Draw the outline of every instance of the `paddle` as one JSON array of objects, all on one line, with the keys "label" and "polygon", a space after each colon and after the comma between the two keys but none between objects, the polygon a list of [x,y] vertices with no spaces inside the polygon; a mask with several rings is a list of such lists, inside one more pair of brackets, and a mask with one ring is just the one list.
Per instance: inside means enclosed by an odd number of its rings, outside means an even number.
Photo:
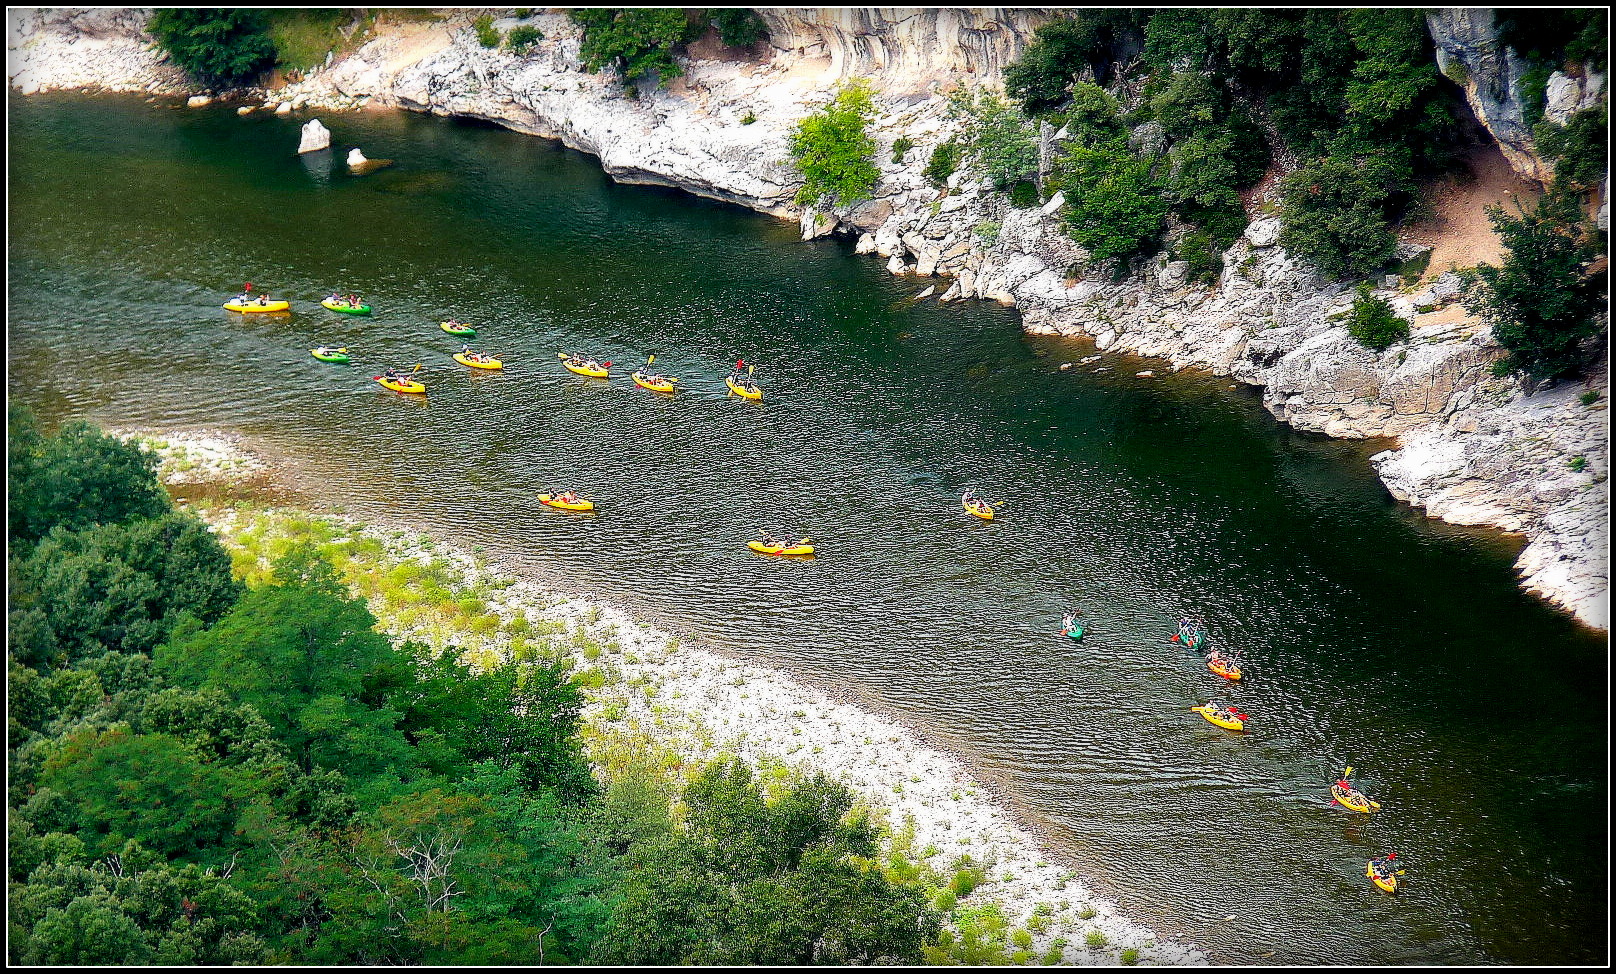
[{"label": "paddle", "polygon": [[[1369,806],[1373,810],[1379,810],[1381,807],[1379,803],[1370,799],[1359,791],[1359,794]],[[1351,766],[1347,766],[1341,776],[1341,781],[1348,781],[1354,769]],[[1340,805],[1340,802],[1332,794],[1332,801]]]}]

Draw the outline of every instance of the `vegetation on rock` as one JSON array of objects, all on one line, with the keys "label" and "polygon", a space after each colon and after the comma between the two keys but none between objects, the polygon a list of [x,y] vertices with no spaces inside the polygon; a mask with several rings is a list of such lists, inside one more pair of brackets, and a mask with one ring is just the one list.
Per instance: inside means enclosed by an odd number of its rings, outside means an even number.
[{"label": "vegetation on rock", "polygon": [[867,80],[856,79],[841,86],[827,104],[800,120],[788,138],[788,147],[794,165],[805,181],[795,198],[797,203],[807,205],[827,204],[846,206],[869,198],[881,174],[874,162],[876,143],[865,129],[875,113],[872,90]]},{"label": "vegetation on rock", "polygon": [[579,54],[586,71],[595,72],[606,66],[616,69],[629,84],[656,75],[660,87],[683,75],[683,70],[674,58],[676,48],[694,38],[695,34],[683,10],[675,8],[576,8],[571,13],[572,19],[584,28]]},{"label": "vegetation on rock", "polygon": [[268,24],[262,12],[237,8],[163,8],[155,11],[147,24],[147,29],[175,64],[205,85],[238,85],[276,63],[276,48],[268,33]]},{"label": "vegetation on rock", "polygon": [[1389,302],[1372,294],[1367,283],[1359,286],[1357,295],[1348,315],[1347,328],[1349,335],[1365,347],[1381,352],[1397,342],[1407,340],[1410,330],[1407,320],[1396,314]]}]

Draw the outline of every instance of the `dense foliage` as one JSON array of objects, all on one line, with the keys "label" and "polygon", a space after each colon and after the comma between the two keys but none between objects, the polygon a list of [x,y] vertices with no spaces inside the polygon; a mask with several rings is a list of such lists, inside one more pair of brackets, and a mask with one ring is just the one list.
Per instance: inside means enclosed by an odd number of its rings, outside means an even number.
[{"label": "dense foliage", "polygon": [[806,182],[796,195],[796,203],[808,205],[824,203],[844,206],[869,198],[881,174],[874,163],[876,142],[865,130],[875,111],[871,90],[867,82],[856,80],[842,86],[827,104],[800,120],[788,138],[788,147],[794,165]]},{"label": "dense foliage", "polygon": [[950,98],[950,113],[965,120],[957,140],[964,163],[973,171],[991,181],[995,189],[1005,192],[1010,186],[1037,178],[1039,157],[1035,125],[1014,105],[990,92],[980,92],[960,88]]},{"label": "dense foliage", "polygon": [[1534,138],[1543,156],[1554,162],[1555,176],[1579,188],[1592,188],[1607,176],[1609,165],[1608,117],[1606,106],[1586,110],[1574,114],[1563,127],[1550,121],[1542,123],[1534,131]]},{"label": "dense foliage", "polygon": [[1489,219],[1508,252],[1500,266],[1482,264],[1475,270],[1465,304],[1491,325],[1495,340],[1510,353],[1506,366],[1534,380],[1545,381],[1575,376],[1586,366],[1594,340],[1604,331],[1600,316],[1606,311],[1606,274],[1589,274],[1588,267],[1601,250],[1593,228],[1583,216],[1574,193],[1566,185],[1558,183],[1529,210],[1513,216],[1495,206],[1488,210]]},{"label": "dense foliage", "polygon": [[276,60],[276,48],[268,33],[268,24],[261,12],[238,8],[163,8],[155,11],[146,28],[175,64],[205,84],[231,85],[240,83],[273,65]]},{"label": "dense foliage", "polygon": [[1122,268],[1130,258],[1154,252],[1164,231],[1168,206],[1148,161],[1139,159],[1120,149],[1091,149],[1075,145],[1055,161],[1049,185],[1065,194],[1062,219],[1068,235],[1088,250],[1092,261]]},{"label": "dense foliage", "polygon": [[762,18],[751,8],[719,8],[711,11],[711,23],[724,45],[735,47],[749,47],[768,35],[767,27]]},{"label": "dense foliage", "polygon": [[[516,654],[525,661],[463,664],[460,652],[392,642],[310,541],[291,546],[261,583],[245,586],[232,575],[230,556],[200,521],[169,506],[144,451],[77,424],[46,436],[27,412],[12,411],[10,449],[15,532],[11,538],[8,652],[9,961],[14,964],[524,965],[550,963],[912,963],[938,948],[940,919],[916,870],[878,863],[879,836],[845,787],[821,777],[771,773],[766,787],[739,761],[720,760],[684,784],[644,757],[622,758],[602,786],[585,762],[578,732],[582,682],[564,655]],[[55,485],[86,485],[58,497]]]},{"label": "dense foliage", "polygon": [[[1006,70],[1006,87],[1029,115],[1065,125],[1074,143],[1149,162],[1149,177],[1165,192],[1174,216],[1187,228],[1178,247],[1211,269],[1203,255],[1228,248],[1245,224],[1242,194],[1264,176],[1277,149],[1284,148],[1301,160],[1301,170],[1284,188],[1312,194],[1307,201],[1288,199],[1282,213],[1289,249],[1336,277],[1372,274],[1391,256],[1396,227],[1410,203],[1416,181],[1447,166],[1457,130],[1450,107],[1454,94],[1436,73],[1422,12],[1409,9],[1326,10],[1166,8],[1155,10],[1075,11],[1042,27],[1019,61]],[[1086,77],[1104,80],[1115,69],[1146,80],[1125,125],[1114,102]],[[1317,175],[1352,171],[1368,168],[1345,186],[1323,190]],[[1154,202],[1140,212],[1123,214],[1139,227],[1156,224]],[[1091,225],[1100,215],[1080,213],[1071,225]],[[1118,174],[1124,183],[1139,184],[1139,176]]]},{"label": "dense foliage", "polygon": [[939,186],[943,186],[958,168],[960,151],[958,142],[954,139],[948,139],[935,146],[929,156],[924,173],[930,181]]},{"label": "dense foliage", "polygon": [[629,84],[655,75],[660,86],[684,74],[674,57],[676,47],[694,38],[692,27],[683,10],[672,8],[576,8],[571,13],[572,19],[584,28],[579,54],[586,71],[595,72],[604,67],[615,68]]},{"label": "dense foliage", "polygon": [[1410,332],[1407,320],[1396,314],[1388,300],[1372,295],[1367,283],[1359,286],[1358,293],[1348,314],[1347,327],[1349,335],[1366,347],[1381,353],[1396,342],[1408,340]]}]

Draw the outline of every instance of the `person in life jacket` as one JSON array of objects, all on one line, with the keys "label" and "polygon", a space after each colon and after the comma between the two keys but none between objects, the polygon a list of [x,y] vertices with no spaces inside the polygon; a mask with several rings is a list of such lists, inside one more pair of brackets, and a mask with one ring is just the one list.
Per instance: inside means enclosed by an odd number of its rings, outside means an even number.
[{"label": "person in life jacket", "polygon": [[1371,866],[1380,877],[1385,878],[1389,876],[1399,868],[1396,862],[1397,855],[1393,852],[1382,858],[1371,860]]}]

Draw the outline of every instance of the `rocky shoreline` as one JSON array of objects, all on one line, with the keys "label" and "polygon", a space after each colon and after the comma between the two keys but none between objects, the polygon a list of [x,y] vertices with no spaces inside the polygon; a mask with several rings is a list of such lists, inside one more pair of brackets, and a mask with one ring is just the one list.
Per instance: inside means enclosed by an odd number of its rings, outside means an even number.
[{"label": "rocky shoreline", "polygon": [[[1375,467],[1394,496],[1454,523],[1492,526],[1530,539],[1517,564],[1524,586],[1598,629],[1608,629],[1608,367],[1583,387],[1563,386],[1531,394],[1516,380],[1492,376],[1490,367],[1501,355],[1487,328],[1456,305],[1458,279],[1437,265],[1406,282],[1389,276],[1378,291],[1411,323],[1411,340],[1377,354],[1353,342],[1340,321],[1354,296],[1346,286],[1321,279],[1280,249],[1271,199],[1259,193],[1249,204],[1254,218],[1214,283],[1191,282],[1188,265],[1165,257],[1120,283],[1082,273],[1083,252],[1058,228],[1058,198],[1025,210],[958,172],[940,189],[919,171],[932,148],[956,132],[942,91],[960,77],[991,84],[1046,11],[922,11],[891,21],[878,11],[763,11],[772,33],[767,50],[734,51],[705,41],[693,46],[684,76],[665,88],[626,89],[613,75],[584,73],[578,60],[579,30],[563,12],[496,19],[494,27],[536,26],[545,38],[524,55],[480,46],[470,23],[482,10],[454,10],[438,22],[390,25],[346,57],[277,92],[239,93],[283,113],[389,107],[487,120],[592,153],[618,181],[665,185],[801,222],[804,239],[838,233],[944,300],[987,298],[1018,307],[1029,332],[1092,337],[1100,350],[1150,356],[1261,387],[1269,412],[1297,428],[1348,438],[1398,437],[1399,447],[1376,456]],[[873,77],[881,113],[872,126],[882,176],[873,199],[834,213],[805,210],[790,202],[797,183],[785,161],[785,134],[841,80],[860,73]],[[109,87],[104,74],[76,78],[84,59],[52,56],[85,42],[87,15],[26,19],[10,14],[8,68],[14,89]],[[1464,93],[1476,103],[1490,25],[1463,10],[1441,10],[1428,15],[1442,59],[1473,65]],[[1549,86],[1551,118],[1603,97],[1603,78]],[[138,10],[93,19],[103,44],[145,22]],[[127,60],[127,91],[160,83],[148,55]],[[1509,133],[1499,139],[1512,165],[1531,174],[1539,165]],[[1477,101],[1481,119],[1514,117],[1506,109]],[[892,157],[899,137],[914,143],[899,162]],[[925,58],[914,55],[919,44],[935,45]],[[1408,257],[1432,251],[1410,242]]]},{"label": "rocky shoreline", "polygon": [[[556,633],[559,645],[570,646],[576,666],[605,675],[589,692],[582,723],[592,750],[648,738],[694,768],[724,753],[739,756],[760,769],[787,767],[821,771],[846,783],[895,831],[907,834],[908,855],[939,869],[965,854],[987,868],[985,879],[962,904],[998,903],[1011,927],[1030,930],[1033,955],[1066,964],[1118,965],[1131,950],[1140,965],[1206,965],[1210,960],[1192,945],[1165,943],[1087,889],[1071,865],[1058,862],[954,753],[922,741],[897,721],[798,682],[777,671],[696,648],[595,596],[566,598],[452,545],[423,536],[407,525],[361,525],[339,516],[279,508],[239,507],[202,497],[185,503],[233,548],[248,530],[259,540],[296,536],[304,522],[317,522],[339,537],[380,539],[389,551],[385,562],[367,568],[380,576],[403,562],[450,564],[463,590],[483,592],[486,615]],[[231,432],[125,432],[118,435],[146,446],[159,456],[161,476],[172,488],[211,484],[227,495],[233,487],[274,482],[274,466]],[[401,611],[378,596],[370,602],[384,632],[438,646],[456,644],[472,659],[485,652],[508,659],[513,647],[502,630],[486,631]]]}]

